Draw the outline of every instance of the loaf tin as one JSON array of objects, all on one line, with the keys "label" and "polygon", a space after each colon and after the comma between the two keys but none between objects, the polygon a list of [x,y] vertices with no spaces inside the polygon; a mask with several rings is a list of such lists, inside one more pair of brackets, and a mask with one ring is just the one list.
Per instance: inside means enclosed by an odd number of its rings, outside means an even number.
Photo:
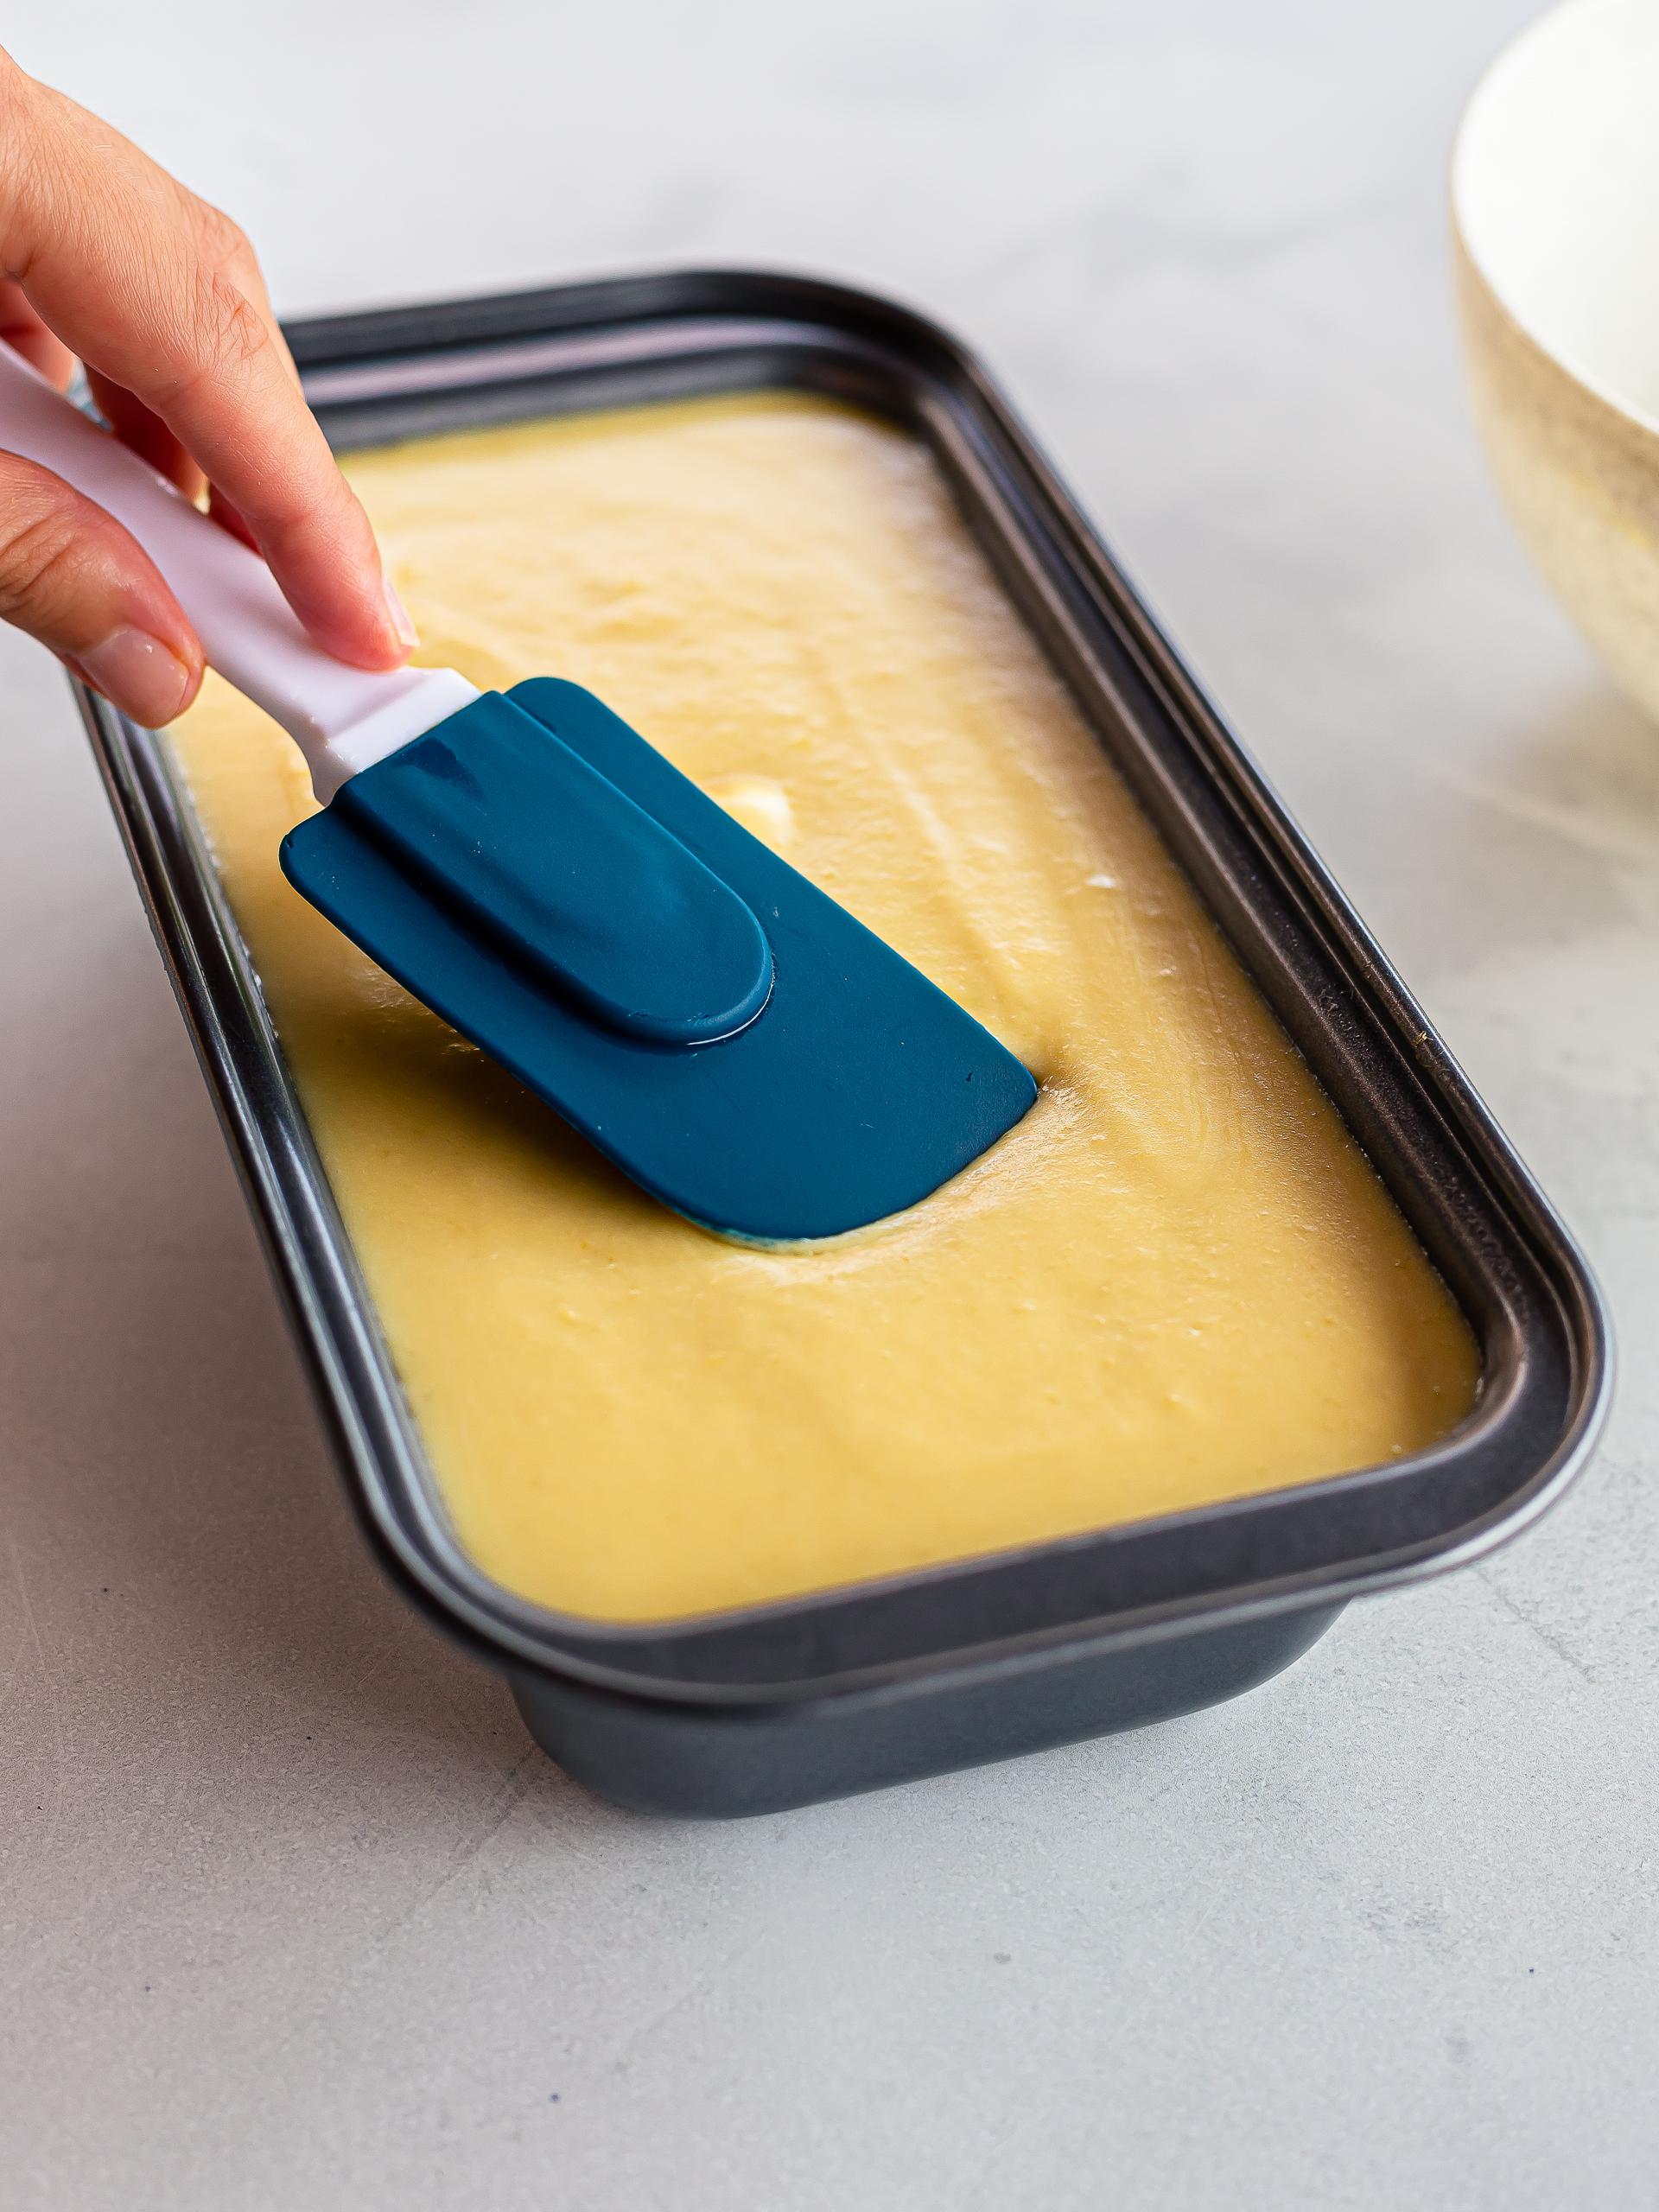
[{"label": "loaf tin", "polygon": [[1470,1417],[1436,1447],[1381,1468],[721,1617],[613,1625],[538,1609],[486,1579],[453,1535],[232,914],[164,744],[83,690],[79,701],[130,858],[364,1533],[403,1591],[508,1679],[531,1733],[570,1775],[631,1808],[687,1815],[769,1812],[1122,1729],[1185,1713],[1262,1683],[1306,1650],[1351,1598],[1478,1558],[1559,1496],[1591,1448],[1610,1389],[1607,1326],[1588,1270],[1543,1196],[1306,842],[1223,722],[983,369],[950,335],[896,304],[788,274],[677,272],[301,323],[288,333],[310,401],[339,450],[474,425],[766,387],[824,393],[904,425],[930,447],[978,542],[1091,728],[1342,1115],[1459,1302],[1482,1346],[1483,1377]]}]

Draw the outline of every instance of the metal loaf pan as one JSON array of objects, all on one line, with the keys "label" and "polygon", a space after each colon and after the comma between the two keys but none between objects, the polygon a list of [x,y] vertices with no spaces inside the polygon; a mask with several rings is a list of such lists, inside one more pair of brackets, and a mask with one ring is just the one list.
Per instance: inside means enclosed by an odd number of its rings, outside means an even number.
[{"label": "metal loaf pan", "polygon": [[511,1680],[527,1726],[556,1761],[596,1790],[645,1810],[727,1815],[772,1810],[1136,1726],[1217,1700],[1265,1681],[1307,1648],[1350,1598],[1477,1558],[1540,1513],[1590,1450],[1610,1386],[1606,1326],[1594,1284],[1558,1219],[1357,918],[1195,683],[983,370],[938,327],[878,298],[782,274],[674,273],[304,323],[288,333],[314,407],[340,449],[469,425],[763,387],[817,391],[898,420],[930,445],[979,542],[1103,746],[1356,1135],[1470,1318],[1484,1351],[1483,1386],[1471,1417],[1440,1446],[1405,1461],[1179,1515],[726,1616],[618,1627],[539,1611],[485,1579],[451,1533],[239,938],[164,747],[86,693],[81,703],[143,897],[226,1128],[361,1526],[408,1596]]}]

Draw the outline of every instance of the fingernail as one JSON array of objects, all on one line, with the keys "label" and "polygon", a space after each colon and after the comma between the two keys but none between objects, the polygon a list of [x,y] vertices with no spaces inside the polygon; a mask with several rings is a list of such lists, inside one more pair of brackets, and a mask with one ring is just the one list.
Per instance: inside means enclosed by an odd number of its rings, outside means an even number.
[{"label": "fingernail", "polygon": [[385,601],[396,632],[402,645],[411,650],[418,646],[420,641],[418,633],[390,579],[383,575],[383,588]]},{"label": "fingernail", "polygon": [[77,656],[77,664],[91,684],[133,720],[148,728],[162,728],[181,711],[194,678],[185,664],[158,639],[134,626],[118,631],[97,646]]}]

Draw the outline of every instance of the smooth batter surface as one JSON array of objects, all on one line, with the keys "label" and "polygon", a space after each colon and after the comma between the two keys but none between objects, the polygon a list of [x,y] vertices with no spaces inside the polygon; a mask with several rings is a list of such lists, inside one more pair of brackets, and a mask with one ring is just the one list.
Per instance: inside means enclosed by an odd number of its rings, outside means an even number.
[{"label": "smooth batter surface", "polygon": [[1028,1119],[956,1183],[910,1214],[830,1246],[771,1255],[725,1245],[655,1207],[531,1097],[405,995],[287,888],[276,847],[312,800],[296,749],[256,710],[217,683],[173,733],[448,1508],[463,1544],[500,1583],[554,1607],[621,1620],[735,1606],[1312,1480],[1416,1450],[1452,1428],[1472,1403],[1478,1360],[1471,1335],[1367,1163],[1116,779],[987,571],[925,452],[900,433],[820,402],[757,397],[461,435],[352,457],[347,464],[425,642],[418,658],[492,687],[552,673],[591,687],[744,821],[950,991],[1030,1065],[1044,1089]]}]

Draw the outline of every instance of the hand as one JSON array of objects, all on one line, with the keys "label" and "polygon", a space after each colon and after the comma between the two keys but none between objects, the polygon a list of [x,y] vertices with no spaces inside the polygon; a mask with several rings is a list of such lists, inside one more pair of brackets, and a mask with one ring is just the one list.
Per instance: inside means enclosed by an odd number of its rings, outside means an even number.
[{"label": "hand", "polygon": [[[295,611],[317,641],[338,658],[372,670],[398,666],[417,640],[383,573],[372,531],[303,399],[251,248],[234,223],[184,188],[107,125],[26,75],[0,51],[0,334],[62,388],[80,355],[99,406],[118,435],[193,497],[210,485],[210,513],[264,554]],[[123,526],[44,468],[0,450],[0,615],[46,644],[97,690],[143,725],[161,726],[191,703],[205,665],[200,642],[156,567]]]}]

